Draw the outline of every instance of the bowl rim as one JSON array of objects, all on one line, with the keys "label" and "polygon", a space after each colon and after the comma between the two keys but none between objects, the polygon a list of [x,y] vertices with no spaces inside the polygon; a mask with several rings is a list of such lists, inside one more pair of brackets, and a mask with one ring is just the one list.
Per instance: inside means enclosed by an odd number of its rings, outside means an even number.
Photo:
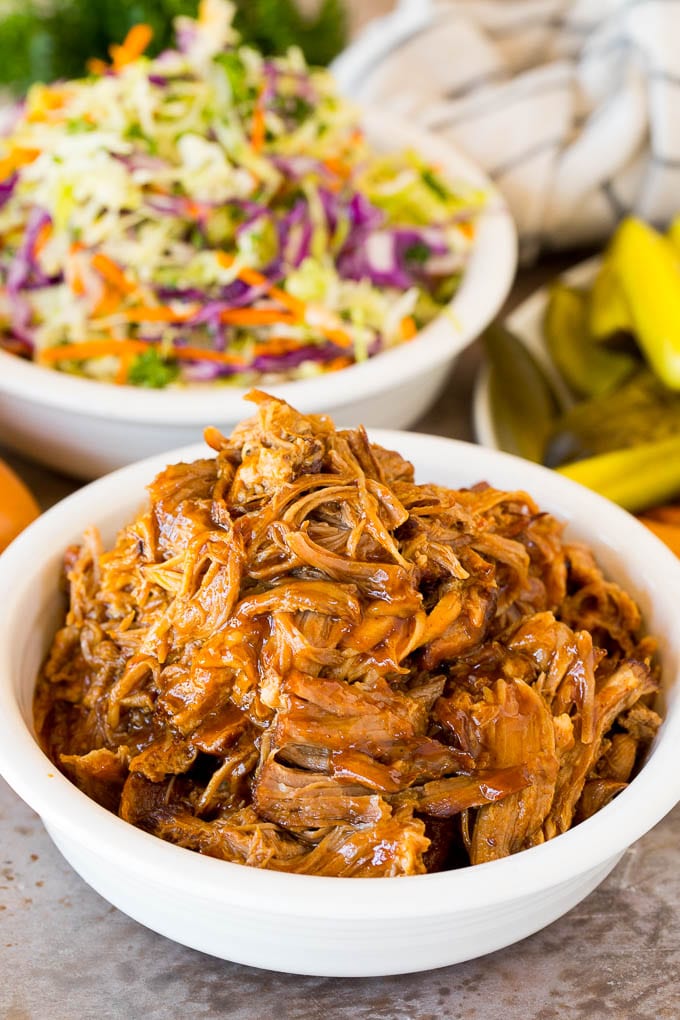
[{"label": "bowl rim", "polygon": [[[285,398],[304,413],[326,406],[337,406],[339,392],[350,402],[368,398],[403,381],[413,371],[414,361],[424,371],[452,358],[474,339],[500,308],[513,282],[517,261],[517,233],[504,198],[481,168],[446,140],[395,116],[369,107],[360,107],[362,123],[369,136],[384,140],[386,149],[415,148],[426,158],[441,163],[447,176],[483,189],[490,197],[479,219],[476,240],[460,286],[449,307],[411,340],[360,364],[313,378],[265,385],[270,393]],[[150,390],[110,384],[60,373],[0,350],[0,392],[68,411],[75,416],[161,424],[190,424],[210,419],[236,421],[248,412],[243,396],[252,388],[193,384],[180,389]]]},{"label": "bowl rim", "polygon": [[[456,871],[398,878],[399,885],[386,878],[343,879],[273,872],[209,858],[151,836],[105,810],[70,783],[44,755],[23,718],[11,687],[9,649],[16,625],[10,609],[0,617],[0,774],[58,836],[141,878],[155,888],[172,888],[207,903],[271,915],[304,918],[370,919],[431,918],[448,914],[465,914],[565,884],[616,857],[651,828],[680,800],[680,693],[664,721],[650,758],[630,786],[597,814],[557,838],[507,858]],[[494,466],[507,474],[520,471],[521,483],[528,491],[541,490],[537,498],[543,504],[556,500],[570,513],[574,511],[582,522],[607,522],[627,548],[633,548],[639,576],[663,576],[666,604],[680,601],[680,561],[654,536],[622,509],[565,477],[510,455],[442,437],[386,430],[368,430],[372,439],[417,461],[419,457],[458,458],[469,475],[493,477]],[[63,548],[75,533],[82,532],[82,520],[96,521],[95,508],[114,504],[119,494],[139,488],[169,462],[206,455],[204,446],[195,444],[130,465],[87,485],[49,510],[12,543],[0,558],[0,605],[11,607],[14,597],[41,576],[41,554]]]}]

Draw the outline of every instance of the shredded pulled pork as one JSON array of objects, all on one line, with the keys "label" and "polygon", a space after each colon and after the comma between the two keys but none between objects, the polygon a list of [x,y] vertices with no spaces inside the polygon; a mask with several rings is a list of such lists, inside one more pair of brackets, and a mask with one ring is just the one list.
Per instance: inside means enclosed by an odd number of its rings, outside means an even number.
[{"label": "shredded pulled pork", "polygon": [[561,523],[539,509],[527,493],[497,491],[485,483],[460,491],[414,482],[411,464],[369,442],[363,429],[340,431],[324,416],[303,416],[283,402],[255,391],[257,414],[225,438],[212,428],[205,435],[217,457],[169,467],[149,485],[150,503],[104,553],[94,531],[65,556],[70,607],[39,678],[35,702],[36,728],[51,759],[83,792],[138,827],[184,847],[228,861],[291,872],[337,876],[390,876],[415,874],[496,859],[552,838],[600,808],[629,783],[660,722],[649,702],[657,687],[653,640],[641,635],[640,612],[629,596],[603,576],[588,549],[563,542]]}]

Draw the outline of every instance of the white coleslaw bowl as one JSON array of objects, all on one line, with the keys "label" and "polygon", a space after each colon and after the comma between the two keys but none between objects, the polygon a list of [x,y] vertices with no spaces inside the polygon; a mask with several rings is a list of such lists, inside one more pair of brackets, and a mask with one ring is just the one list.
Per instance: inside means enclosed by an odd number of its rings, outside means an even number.
[{"label": "white coleslaw bowl", "polygon": [[[458,354],[490,323],[509,291],[516,267],[516,233],[503,199],[485,175],[448,143],[388,115],[365,111],[362,120],[369,139],[381,152],[410,148],[440,166],[446,178],[486,190],[488,205],[479,220],[475,243],[463,280],[447,313],[439,316],[411,341],[338,372],[265,387],[306,413],[330,412],[340,426],[361,421],[373,427],[408,427],[426,411],[443,387]],[[0,438],[4,445],[75,477],[92,478],[148,455],[201,439],[201,429],[209,423],[229,432],[236,422],[252,413],[243,388],[207,384],[157,390],[117,386],[56,372],[0,350]]]},{"label": "white coleslaw bowl", "polygon": [[680,562],[634,518],[602,498],[547,470],[502,453],[427,435],[377,431],[371,438],[413,460],[417,479],[456,487],[484,479],[503,489],[525,488],[545,508],[568,522],[568,535],[589,542],[608,575],[622,584],[641,604],[647,629],[659,637],[664,687],[664,722],[644,767],[626,790],[593,817],[551,841],[507,858],[458,871],[402,878],[342,879],[274,873],[208,858],[155,838],[109,813],[74,787],[43,754],[35,739],[32,722],[32,696],[37,674],[64,609],[58,585],[63,550],[95,522],[107,543],[143,502],[145,485],[169,462],[206,455],[203,446],[195,446],[132,465],[77,492],[36,521],[0,558],[0,772],[20,796],[39,814],[55,844],[83,879],[119,909],[155,931],[201,951],[249,965],[303,974],[351,976],[385,975],[436,968],[486,954],[539,930],[576,905],[611,871],[627,847],[659,821],[680,799],[680,630],[677,626],[677,607],[680,602]]}]

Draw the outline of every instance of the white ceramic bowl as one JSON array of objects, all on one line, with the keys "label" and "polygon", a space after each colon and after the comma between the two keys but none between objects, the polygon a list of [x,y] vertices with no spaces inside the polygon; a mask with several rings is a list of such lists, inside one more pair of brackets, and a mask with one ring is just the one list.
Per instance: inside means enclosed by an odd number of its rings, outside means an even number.
[{"label": "white ceramic bowl", "polygon": [[[505,324],[524,344],[541,365],[552,384],[559,401],[565,407],[573,403],[573,399],[553,363],[546,346],[543,331],[543,323],[549,295],[549,286],[543,286],[530,295],[505,320]],[[498,450],[502,449],[496,430],[490,399],[489,373],[487,365],[483,363],[475,382],[473,401],[473,426],[477,441],[484,446]],[[593,282],[601,261],[597,256],[579,263],[560,275],[560,279],[572,286],[588,286]]]},{"label": "white ceramic bowl", "polygon": [[[382,113],[364,112],[363,123],[370,141],[381,151],[412,148],[440,167],[448,180],[466,182],[488,191],[488,207],[480,218],[474,248],[461,285],[451,305],[451,313],[437,318],[408,343],[336,373],[265,387],[306,413],[329,412],[340,426],[361,422],[374,427],[407,427],[419,418],[439,394],[459,352],[481,332],[499,309],[513,281],[516,263],[516,237],[513,222],[499,193],[481,171],[446,142]],[[221,386],[197,386],[157,391],[101,383],[56,372],[0,351],[0,436],[5,445],[77,478],[92,478],[136,460],[201,438],[203,427],[209,423],[229,432],[235,423],[253,411],[243,399],[246,389]]]},{"label": "white ceramic bowl", "polygon": [[[610,872],[626,848],[655,824],[680,798],[680,630],[676,622],[680,598],[680,561],[627,513],[559,475],[507,455],[458,442],[417,434],[374,432],[374,439],[413,460],[418,478],[455,486],[485,479],[505,489],[526,488],[544,508],[571,522],[568,533],[591,544],[608,574],[623,584],[640,602],[649,631],[660,636],[666,697],[665,720],[646,764],[629,788],[597,815],[556,839],[508,858],[459,871],[395,879],[337,879],[273,873],[211,859],[164,842],[133,827],[91,801],[57,771],[35,744],[30,705],[36,676],[64,608],[57,589],[62,551],[94,521],[109,543],[119,525],[134,514],[144,497],[143,487],[168,460],[166,455],[128,467],[74,494],[32,525],[0,558],[0,771],[20,796],[38,812],[56,845],[83,878],[115,906],[155,931],[204,952],[254,966],[305,974],[353,976],[399,973],[439,967],[488,953],[537,931],[573,907]],[[172,461],[205,455],[201,446],[169,454]]]}]

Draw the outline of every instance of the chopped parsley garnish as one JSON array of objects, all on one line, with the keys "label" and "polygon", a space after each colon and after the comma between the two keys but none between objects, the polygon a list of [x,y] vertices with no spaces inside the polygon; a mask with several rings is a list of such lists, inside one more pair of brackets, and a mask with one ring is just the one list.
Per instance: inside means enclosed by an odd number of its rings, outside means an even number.
[{"label": "chopped parsley garnish", "polygon": [[440,178],[433,173],[430,169],[427,169],[422,172],[422,180],[439,198],[445,201],[450,198],[450,193]]},{"label": "chopped parsley garnish", "polygon": [[418,241],[406,247],[404,254],[406,261],[413,264],[422,265],[427,261],[431,253],[430,247],[424,242]]},{"label": "chopped parsley garnish", "polygon": [[133,362],[128,373],[128,381],[132,384],[149,388],[162,389],[177,379],[180,373],[177,363],[163,359],[155,348],[151,348],[138,355]]}]

